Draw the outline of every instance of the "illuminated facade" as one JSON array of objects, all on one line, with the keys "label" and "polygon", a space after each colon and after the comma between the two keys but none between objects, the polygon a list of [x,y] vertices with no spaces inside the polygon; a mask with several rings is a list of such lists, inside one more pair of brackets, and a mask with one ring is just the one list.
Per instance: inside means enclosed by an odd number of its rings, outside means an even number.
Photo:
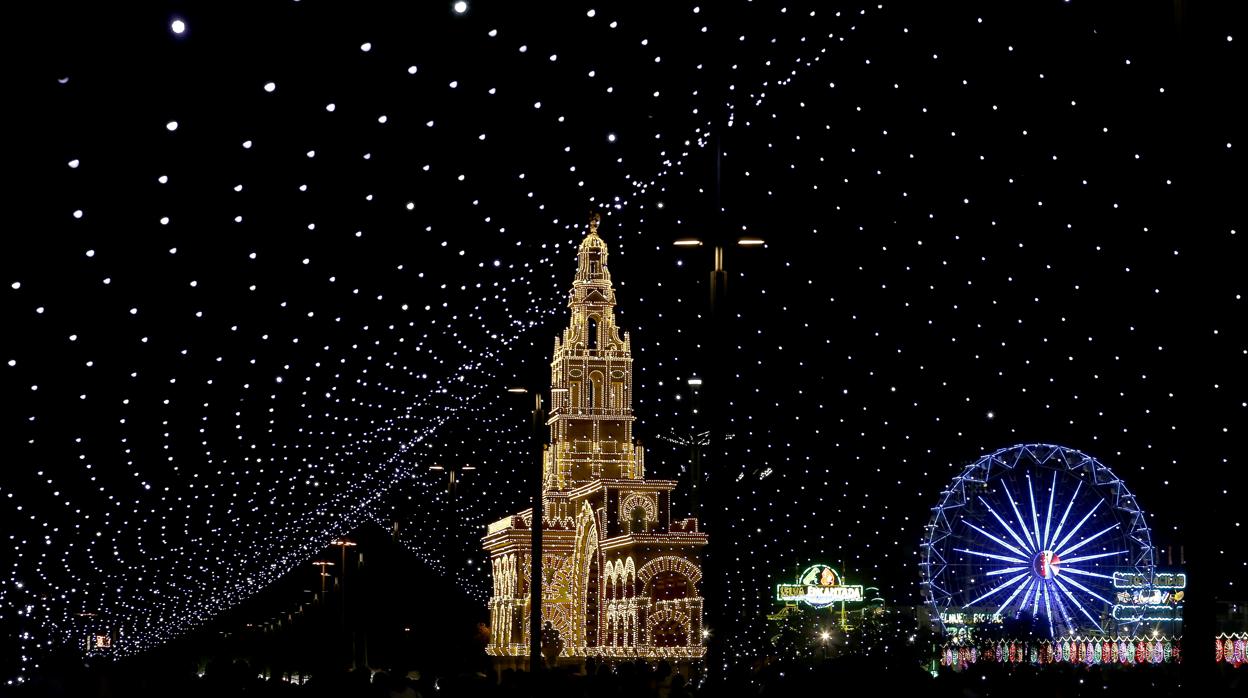
[{"label": "illuminated facade", "polygon": [[[670,499],[677,482],[645,479],[644,453],[632,436],[632,360],[629,334],[618,329],[614,316],[615,296],[607,266],[607,244],[598,236],[596,216],[578,252],[578,266],[569,301],[571,323],[555,341],[551,366],[550,441],[543,454],[544,525],[543,534],[543,619],[557,628],[565,646],[560,657],[677,658],[696,659],[704,656],[699,552],[708,540],[695,519],[673,520]],[[492,635],[487,651],[496,657],[528,657],[529,605],[530,509],[490,523],[482,543],[490,555],[494,589],[490,604]]]}]

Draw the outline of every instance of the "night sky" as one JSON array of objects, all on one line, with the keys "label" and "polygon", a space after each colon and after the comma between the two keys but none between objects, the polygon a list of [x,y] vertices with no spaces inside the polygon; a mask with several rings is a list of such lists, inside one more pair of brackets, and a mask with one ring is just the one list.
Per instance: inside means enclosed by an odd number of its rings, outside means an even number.
[{"label": "night sky", "polygon": [[[688,451],[658,437],[696,428],[686,381],[714,350],[730,365],[728,456],[715,464],[726,522],[710,539],[721,551],[734,653],[756,648],[775,585],[815,561],[835,565],[852,582],[878,586],[890,604],[919,604],[919,538],[943,487],[978,456],[1018,443],[1057,443],[1095,456],[1128,482],[1148,516],[1158,553],[1182,546],[1200,603],[1248,599],[1248,553],[1243,544],[1245,486],[1239,441],[1248,411],[1243,152],[1243,43],[1231,16],[1185,2],[890,3],[617,3],[621,7],[472,0],[462,14],[449,2],[304,2],[59,4],[12,25],[21,57],[11,62],[0,346],[0,521],[10,542],[0,550],[0,614],[11,671],[30,672],[50,645],[80,641],[78,613],[91,612],[122,633],[119,652],[150,649],[239,604],[358,525],[401,521],[404,544],[466,592],[453,603],[482,606],[491,586],[478,544],[485,523],[522,508],[536,467],[526,440],[526,402],[504,392],[511,384],[543,385],[590,211],[600,211],[620,312],[634,345],[637,426],[651,477],[681,478]],[[674,248],[676,237],[744,233],[767,240],[764,249],[729,249],[730,342],[704,347],[710,250]],[[722,140],[722,216],[713,215],[713,132]],[[472,464],[453,500],[435,464]]]}]

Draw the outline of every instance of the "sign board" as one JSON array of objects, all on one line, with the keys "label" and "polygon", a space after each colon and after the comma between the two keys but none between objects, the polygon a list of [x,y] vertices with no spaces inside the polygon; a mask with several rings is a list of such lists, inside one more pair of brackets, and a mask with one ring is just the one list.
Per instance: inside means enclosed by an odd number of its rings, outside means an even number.
[{"label": "sign board", "polygon": [[1147,605],[1115,604],[1112,608],[1112,615],[1115,620],[1122,622],[1156,621],[1161,622],[1182,621],[1182,606],[1164,605]]},{"label": "sign board", "polygon": [[1140,589],[1144,588],[1163,589],[1186,589],[1186,573],[1156,572],[1151,583],[1145,574],[1130,572],[1114,572],[1113,577],[1113,584],[1116,589]]},{"label": "sign board", "polygon": [[802,602],[814,608],[823,608],[838,602],[861,602],[864,598],[862,585],[845,585],[837,572],[828,565],[817,564],[809,567],[799,575],[795,583],[777,585],[777,600],[789,602]]},{"label": "sign board", "polygon": [[1130,591],[1119,591],[1116,595],[1117,601],[1122,604],[1149,605],[1168,605],[1180,603],[1185,599],[1185,590],[1145,589],[1138,588]]},{"label": "sign board", "polygon": [[1156,572],[1150,581],[1147,575],[1129,572],[1117,572],[1112,576],[1115,589],[1115,603],[1111,610],[1113,619],[1122,622],[1181,622],[1187,574],[1179,572]]},{"label": "sign board", "polygon": [[1001,623],[1003,618],[999,615],[994,613],[979,612],[949,611],[940,613],[940,618],[943,624],[948,626],[953,625],[959,626],[964,625],[980,625],[990,623]]}]

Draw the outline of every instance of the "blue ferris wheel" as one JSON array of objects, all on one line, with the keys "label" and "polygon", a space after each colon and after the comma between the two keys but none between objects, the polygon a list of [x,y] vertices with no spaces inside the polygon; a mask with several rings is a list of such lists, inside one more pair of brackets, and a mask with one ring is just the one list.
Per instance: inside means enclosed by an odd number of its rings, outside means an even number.
[{"label": "blue ferris wheel", "polygon": [[1082,452],[1059,446],[1031,443],[1002,449],[969,464],[942,493],[924,533],[920,559],[922,591],[937,623],[946,631],[951,618],[991,620],[1029,615],[1052,636],[1121,632],[1128,629],[1112,617],[1116,601],[1115,578],[1154,579],[1154,551],[1146,518],[1126,484],[1106,466]]}]

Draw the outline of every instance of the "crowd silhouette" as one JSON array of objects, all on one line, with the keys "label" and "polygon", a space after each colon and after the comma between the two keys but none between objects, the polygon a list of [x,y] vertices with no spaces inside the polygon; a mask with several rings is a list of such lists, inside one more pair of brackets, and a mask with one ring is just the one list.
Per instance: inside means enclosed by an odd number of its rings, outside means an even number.
[{"label": "crowd silhouette", "polygon": [[[536,675],[512,670],[439,672],[436,667],[382,671],[322,671],[307,678],[265,677],[244,662],[213,664],[198,672],[176,671],[169,667],[136,670],[123,664],[74,665],[5,692],[16,696],[113,698],[246,696],[260,698],[397,698],[542,696],[546,698],[689,698],[695,696],[784,696],[831,695],[851,690],[875,695],[985,697],[1145,695],[1153,696],[1192,695],[1192,685],[1186,685],[1183,664],[1120,666],[1056,664],[1046,666],[982,664],[959,671],[943,667],[935,675],[918,665],[865,657],[842,657],[824,661],[762,661],[730,670],[714,679],[705,679],[696,668],[638,662],[590,664],[579,672],[565,666]],[[1245,670],[1223,665],[1210,677],[1218,694],[1233,694],[1248,687]]]}]

